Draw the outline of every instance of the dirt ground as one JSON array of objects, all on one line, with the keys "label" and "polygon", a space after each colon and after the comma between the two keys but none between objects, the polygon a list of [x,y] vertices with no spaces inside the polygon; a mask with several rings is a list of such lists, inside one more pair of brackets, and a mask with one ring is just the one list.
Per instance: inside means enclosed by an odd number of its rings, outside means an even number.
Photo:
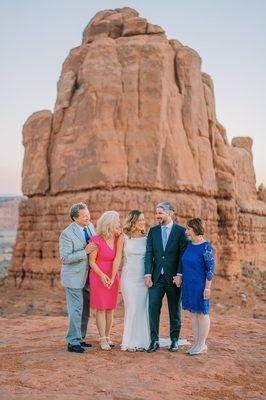
[{"label": "dirt ground", "polygon": [[[123,326],[123,307],[121,299],[116,312],[112,337],[116,346],[110,353],[99,350],[95,320],[92,316],[89,326],[88,341],[92,342],[93,348],[81,354],[67,353],[64,339],[67,323],[64,290],[57,283],[53,289],[45,282],[25,281],[21,288],[15,288],[12,281],[7,281],[0,286],[0,400],[49,399],[61,400],[65,399],[94,400],[156,400],[217,399],[222,400],[265,399],[265,311],[261,275],[248,277],[243,276],[239,282],[228,282],[220,278],[216,278],[212,297],[211,330],[208,342],[209,350],[207,354],[192,357],[185,354],[186,347],[181,347],[179,353],[170,353],[166,348],[162,348],[154,354],[121,352],[119,348]],[[161,337],[168,338],[168,322],[167,307],[165,303],[161,319]],[[188,318],[184,311],[181,338],[192,339]]]}]

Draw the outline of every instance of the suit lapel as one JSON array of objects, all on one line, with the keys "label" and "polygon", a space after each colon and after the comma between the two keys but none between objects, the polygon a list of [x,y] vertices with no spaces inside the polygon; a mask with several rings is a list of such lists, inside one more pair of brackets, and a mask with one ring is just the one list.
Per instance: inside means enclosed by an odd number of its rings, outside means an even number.
[{"label": "suit lapel", "polygon": [[174,222],[169,236],[166,246],[165,251],[167,250],[173,239],[175,235],[177,226],[175,222]]},{"label": "suit lapel", "polygon": [[162,252],[164,251],[163,248],[162,238],[161,231],[161,227],[162,226],[158,225],[156,230],[155,231],[156,235],[156,239],[160,247]]},{"label": "suit lapel", "polygon": [[88,226],[89,229],[93,237],[94,235],[95,237],[95,230],[94,225],[90,222]]},{"label": "suit lapel", "polygon": [[75,234],[82,243],[83,247],[84,245],[84,237],[83,237],[81,232],[79,228],[77,227],[75,223],[73,223],[72,226],[73,233]]}]

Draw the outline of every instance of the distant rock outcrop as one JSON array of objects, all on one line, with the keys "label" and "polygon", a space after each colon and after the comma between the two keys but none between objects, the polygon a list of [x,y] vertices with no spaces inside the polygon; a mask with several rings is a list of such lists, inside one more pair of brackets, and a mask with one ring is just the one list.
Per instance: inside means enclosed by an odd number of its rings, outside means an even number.
[{"label": "distant rock outcrop", "polygon": [[57,276],[60,269],[58,254],[58,239],[60,231],[68,224],[68,209],[72,202],[87,201],[94,220],[106,209],[116,209],[124,215],[130,209],[140,208],[145,212],[148,222],[152,225],[154,208],[157,202],[163,199],[173,201],[178,219],[183,224],[189,217],[200,216],[206,221],[206,235],[213,244],[217,254],[217,272],[228,277],[238,275],[241,269],[241,262],[262,268],[266,265],[265,243],[266,217],[265,188],[261,188],[257,194],[252,157],[252,140],[248,138],[235,138],[230,146],[225,130],[216,118],[213,82],[209,75],[201,72],[201,59],[197,52],[175,40],[168,40],[163,29],[140,17],[137,11],[126,8],[98,12],[84,30],[82,45],[72,50],[63,65],[54,112],[42,111],[33,114],[26,122],[23,129],[25,152],[23,171],[23,193],[29,197],[21,202],[18,235],[10,272],[15,276],[23,270],[34,277]]},{"label": "distant rock outcrop", "polygon": [[18,217],[19,211],[18,213],[19,204],[22,198],[21,196],[15,196],[3,195],[5,196],[0,196],[0,231],[16,231],[18,224]]}]

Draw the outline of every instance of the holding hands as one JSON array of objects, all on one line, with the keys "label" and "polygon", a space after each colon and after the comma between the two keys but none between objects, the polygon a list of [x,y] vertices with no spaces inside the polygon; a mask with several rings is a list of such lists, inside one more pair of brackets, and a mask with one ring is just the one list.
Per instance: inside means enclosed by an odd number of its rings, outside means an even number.
[{"label": "holding hands", "polygon": [[149,288],[153,286],[153,284],[151,276],[146,276],[145,279],[145,285]]},{"label": "holding hands", "polygon": [[176,275],[178,276],[174,276],[173,279],[173,283],[176,284],[177,287],[181,287],[182,283],[182,276],[180,275]]}]

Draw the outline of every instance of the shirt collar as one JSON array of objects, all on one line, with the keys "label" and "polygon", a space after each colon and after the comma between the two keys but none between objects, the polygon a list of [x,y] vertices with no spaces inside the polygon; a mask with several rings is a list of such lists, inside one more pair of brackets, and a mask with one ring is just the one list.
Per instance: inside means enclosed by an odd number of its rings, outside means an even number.
[{"label": "shirt collar", "polygon": [[[84,227],[82,226],[75,222],[76,225],[80,230],[84,235]],[[87,227],[88,226],[85,227],[86,229]]]},{"label": "shirt collar", "polygon": [[173,225],[173,221],[170,222],[170,223],[166,225],[162,225],[162,227],[165,226],[163,227],[167,227],[168,230],[171,230]]}]

